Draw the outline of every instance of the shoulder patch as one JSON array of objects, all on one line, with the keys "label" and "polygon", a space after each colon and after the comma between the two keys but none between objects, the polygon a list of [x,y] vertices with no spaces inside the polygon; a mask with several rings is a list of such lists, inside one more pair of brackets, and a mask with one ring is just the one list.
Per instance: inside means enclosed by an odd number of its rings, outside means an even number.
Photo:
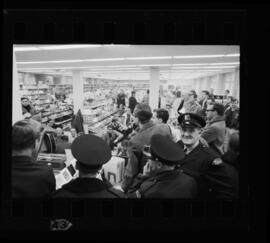
[{"label": "shoulder patch", "polygon": [[221,158],[217,158],[213,160],[212,165],[219,165],[223,163],[222,159]]}]

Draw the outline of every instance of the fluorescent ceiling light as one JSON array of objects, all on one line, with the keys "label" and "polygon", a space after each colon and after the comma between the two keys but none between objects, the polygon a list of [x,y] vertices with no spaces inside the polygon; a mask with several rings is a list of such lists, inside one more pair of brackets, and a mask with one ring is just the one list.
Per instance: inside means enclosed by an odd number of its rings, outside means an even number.
[{"label": "fluorescent ceiling light", "polygon": [[170,59],[173,57],[171,56],[157,56],[155,57],[129,57],[124,59],[129,60],[146,60],[161,59]]},{"label": "fluorescent ceiling light", "polygon": [[137,65],[135,66],[142,67],[149,67],[154,66],[152,67],[165,66],[173,66],[170,64],[140,64],[142,65]]},{"label": "fluorescent ceiling light", "polygon": [[227,54],[224,56],[229,57],[239,57],[240,55],[240,53],[236,53],[234,54]]},{"label": "fluorescent ceiling light", "polygon": [[39,51],[40,49],[36,47],[14,47],[14,51],[16,52],[25,51]]},{"label": "fluorescent ceiling light", "polygon": [[231,62],[229,63],[198,63],[182,64],[173,64],[173,66],[200,66],[215,65],[239,65],[239,62]]},{"label": "fluorescent ceiling light", "polygon": [[27,62],[17,62],[17,64],[33,64],[50,63],[69,63],[84,62],[101,61],[116,61],[125,60],[125,58],[106,58],[104,59],[84,59],[70,60],[66,60],[50,61],[43,61]]},{"label": "fluorescent ceiling light", "polygon": [[223,57],[226,55],[222,54],[217,54],[219,55],[198,55],[182,56],[175,56],[172,58],[179,59],[185,59],[192,58],[190,59],[195,58],[212,58]]}]

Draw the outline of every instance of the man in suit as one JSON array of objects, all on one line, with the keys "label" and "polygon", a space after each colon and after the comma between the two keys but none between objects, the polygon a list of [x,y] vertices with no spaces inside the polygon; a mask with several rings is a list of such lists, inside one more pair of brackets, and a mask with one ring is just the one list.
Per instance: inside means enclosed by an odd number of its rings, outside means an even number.
[{"label": "man in suit", "polygon": [[186,156],[183,150],[178,148],[180,147],[167,137],[159,134],[154,134],[151,139],[150,148],[150,153],[145,152],[147,157],[148,157],[148,161],[145,167],[144,174],[147,179],[144,180],[136,191],[128,194],[129,197],[146,198],[195,198],[197,191],[197,184],[194,178],[180,171],[175,169],[177,164]]},{"label": "man in suit", "polygon": [[136,94],[136,92],[134,91],[131,92],[131,97],[129,99],[129,108],[131,112],[132,115],[133,113],[133,112],[135,108],[135,107],[137,104],[138,103],[135,96]]},{"label": "man in suit", "polygon": [[207,112],[207,124],[203,130],[202,129],[201,137],[204,138],[211,148],[212,148],[216,151],[221,155],[224,153],[224,146],[226,131],[226,127],[224,115],[224,107],[222,104],[218,103],[208,104],[206,112]]},{"label": "man in suit", "polygon": [[115,198],[124,197],[123,192],[114,188],[107,182],[102,180],[100,176],[100,172],[103,164],[107,163],[111,158],[111,151],[105,141],[99,137],[89,134],[78,136],[73,142],[71,148],[72,153],[73,157],[77,160],[76,164],[76,168],[79,172],[79,177],[73,180],[66,184],[60,189],[55,192],[53,196],[55,198]]},{"label": "man in suit", "polygon": [[143,158],[143,154],[142,153],[144,145],[150,145],[150,140],[153,134],[159,134],[170,137],[172,139],[170,132],[166,124],[157,124],[152,121],[152,112],[150,106],[147,104],[142,103],[137,105],[134,110],[135,122],[139,127],[138,131],[130,140],[127,149],[128,159],[124,174],[124,179],[121,185],[122,188],[125,192],[132,183],[134,179],[138,174],[138,173],[142,172],[144,166],[146,162]]},{"label": "man in suit", "polygon": [[52,192],[55,191],[56,186],[55,182],[55,178],[52,169],[46,165],[40,164],[36,161],[37,157],[37,153],[40,145],[42,135],[41,135],[43,127],[40,123],[36,121],[31,119],[17,121],[13,126],[12,131],[12,198],[42,198],[49,197]]}]

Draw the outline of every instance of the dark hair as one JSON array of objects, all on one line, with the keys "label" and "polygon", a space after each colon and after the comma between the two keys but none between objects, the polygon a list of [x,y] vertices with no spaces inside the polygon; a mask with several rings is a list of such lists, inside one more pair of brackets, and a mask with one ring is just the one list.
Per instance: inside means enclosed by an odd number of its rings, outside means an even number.
[{"label": "dark hair", "polygon": [[197,94],[193,92],[188,96],[192,96],[196,99],[197,98]]},{"label": "dark hair", "polygon": [[219,103],[213,103],[213,110],[217,111],[218,115],[222,116],[223,114],[224,116],[224,111],[225,109],[223,104]]},{"label": "dark hair", "polygon": [[28,120],[22,120],[17,122],[13,125],[12,132],[12,149],[19,150],[17,151],[23,150],[27,148],[30,148],[35,144],[36,138],[37,140],[40,134],[36,131],[35,130],[31,121],[31,120],[26,119]]},{"label": "dark hair", "polygon": [[149,94],[150,90],[149,92],[149,88],[147,91],[147,94]]},{"label": "dark hair", "polygon": [[21,97],[21,101],[27,99],[25,100],[29,100],[29,98],[27,97]]},{"label": "dark hair", "polygon": [[157,109],[156,111],[155,109],[156,115],[156,117],[162,119],[163,124],[164,123],[168,123],[167,122],[169,118],[169,112],[165,109]]},{"label": "dark hair", "polygon": [[132,91],[131,94],[135,94],[136,92],[137,91]]},{"label": "dark hair", "polygon": [[177,91],[176,94],[177,99],[178,98],[181,97],[181,91]]},{"label": "dark hair", "polygon": [[144,124],[149,121],[152,117],[151,107],[149,105],[142,103],[140,103],[136,105],[134,111],[134,116],[137,117],[140,123]]},{"label": "dark hair", "polygon": [[231,92],[227,89],[224,91],[229,93]]},{"label": "dark hair", "polygon": [[233,133],[232,133],[229,138],[228,146],[229,150],[233,151],[233,152],[237,153],[241,152],[239,150],[239,133],[238,131]]},{"label": "dark hair", "polygon": [[205,90],[201,91],[206,94],[208,97],[210,95],[209,91]]},{"label": "dark hair", "polygon": [[82,163],[79,161],[77,161],[76,164],[77,169],[81,172],[84,173],[95,173],[99,171],[102,167],[102,165],[86,165]]}]

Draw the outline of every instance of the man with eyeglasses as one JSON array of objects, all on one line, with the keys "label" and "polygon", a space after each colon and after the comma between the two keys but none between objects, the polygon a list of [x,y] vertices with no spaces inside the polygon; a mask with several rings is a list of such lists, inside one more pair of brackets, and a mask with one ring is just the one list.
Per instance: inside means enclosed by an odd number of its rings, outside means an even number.
[{"label": "man with eyeglasses", "polygon": [[185,158],[181,160],[177,167],[181,171],[193,177],[197,181],[198,189],[197,197],[200,199],[218,198],[227,200],[236,199],[238,194],[238,175],[231,167],[224,163],[220,157],[220,155],[210,148],[200,142],[200,134],[201,130],[206,124],[203,118],[195,114],[190,113],[186,113],[179,116],[178,119],[182,136],[181,140],[177,143],[184,149],[185,154]]}]

